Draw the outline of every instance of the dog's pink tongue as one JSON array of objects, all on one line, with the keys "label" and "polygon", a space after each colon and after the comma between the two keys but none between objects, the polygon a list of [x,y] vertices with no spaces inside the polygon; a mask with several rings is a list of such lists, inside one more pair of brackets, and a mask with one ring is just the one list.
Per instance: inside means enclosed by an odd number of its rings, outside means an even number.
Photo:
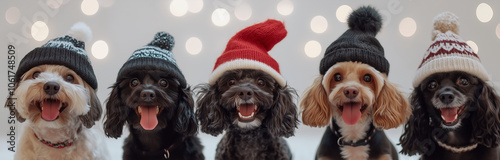
[{"label": "dog's pink tongue", "polygon": [[358,121],[361,116],[361,110],[360,112],[361,104],[362,103],[345,103],[343,106],[343,110],[342,117],[345,123],[349,125],[353,125]]},{"label": "dog's pink tongue", "polygon": [[53,121],[54,120],[58,117],[59,113],[60,100],[44,100],[41,105],[42,109],[42,119],[49,121]]},{"label": "dog's pink tongue", "polygon": [[250,104],[244,104],[240,105],[239,113],[240,112],[242,116],[249,116],[254,112],[255,106],[256,105]]},{"label": "dog's pink tongue", "polygon": [[456,120],[456,116],[458,113],[458,111],[459,107],[454,107],[452,108],[444,108],[440,109],[442,117],[444,117],[444,120],[449,123],[454,122]]},{"label": "dog's pink tongue", "polygon": [[144,107],[138,106],[141,107],[141,118],[140,123],[142,127],[146,130],[153,130],[156,126],[158,123],[157,117],[156,114],[157,108],[155,107]]}]

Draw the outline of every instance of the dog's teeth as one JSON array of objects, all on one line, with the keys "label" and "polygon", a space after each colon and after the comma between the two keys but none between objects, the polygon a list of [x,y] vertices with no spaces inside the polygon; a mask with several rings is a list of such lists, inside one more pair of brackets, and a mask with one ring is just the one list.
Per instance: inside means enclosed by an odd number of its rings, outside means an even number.
[{"label": "dog's teeth", "polygon": [[455,115],[455,121],[458,117],[458,114]]},{"label": "dog's teeth", "polygon": [[156,106],[156,114],[160,113],[159,112],[159,108],[160,107]]},{"label": "dog's teeth", "polygon": [[238,112],[240,109],[240,107],[238,105],[237,108]]},{"label": "dog's teeth", "polygon": [[43,107],[41,107],[42,112],[43,111]]},{"label": "dog's teeth", "polygon": [[138,109],[139,115],[142,111],[141,106],[139,106]]},{"label": "dog's teeth", "polygon": [[441,118],[444,120],[446,118],[442,115],[441,114]]},{"label": "dog's teeth", "polygon": [[257,105],[254,105],[254,110],[257,110]]},{"label": "dog's teeth", "polygon": [[242,113],[238,113],[239,117],[244,118],[252,118],[253,117],[255,112],[251,112],[253,113],[249,116],[244,116],[240,114]]}]

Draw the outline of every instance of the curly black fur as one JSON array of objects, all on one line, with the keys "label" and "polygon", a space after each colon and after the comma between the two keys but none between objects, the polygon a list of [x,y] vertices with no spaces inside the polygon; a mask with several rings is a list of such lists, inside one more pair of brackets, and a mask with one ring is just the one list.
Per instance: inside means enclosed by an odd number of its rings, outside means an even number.
[{"label": "curly black fur", "polygon": [[[272,77],[264,72],[258,70],[241,69],[226,72],[214,85],[203,84],[196,87],[198,97],[196,114],[201,125],[201,131],[216,136],[227,130],[217,148],[216,159],[291,159],[291,152],[286,142],[281,136],[288,137],[293,135],[298,123],[296,106],[293,100],[293,95],[297,95],[292,88],[286,87],[282,88]],[[247,128],[238,126],[237,122],[239,122],[237,108],[235,102],[239,100],[238,93],[242,88],[251,89],[253,92],[252,101],[259,107],[254,118],[262,122],[259,126]],[[227,85],[231,81],[236,83],[233,85]],[[266,84],[258,85],[259,80]]]},{"label": "curly black fur", "polygon": [[[422,154],[423,159],[498,159],[500,148],[498,146],[500,138],[500,121],[499,119],[500,99],[492,87],[480,79],[469,74],[457,71],[457,72],[436,73],[430,76],[423,81],[417,89],[416,87],[410,98],[413,109],[412,115],[405,125],[403,134],[400,139],[401,144],[403,148],[401,152],[409,155]],[[455,129],[446,129],[441,127],[441,119],[439,114],[429,101],[433,93],[429,93],[426,88],[429,81],[434,80],[440,83],[446,79],[456,82],[456,78],[460,76],[468,78],[471,82],[469,88],[456,89],[467,96],[468,101],[462,114],[465,114],[461,120],[461,126]],[[432,136],[439,138],[441,141],[451,143],[461,143],[465,142],[472,143],[477,143],[480,145],[475,149],[468,152],[457,154],[446,150],[437,145]],[[451,132],[455,136],[455,140],[447,140]]]},{"label": "curly black fur", "polygon": [[348,18],[348,25],[352,30],[356,30],[369,33],[376,35],[379,31],[381,29],[382,23],[382,18],[380,14],[373,7],[369,6],[364,6],[352,12]]},{"label": "curly black fur", "polygon": [[[196,117],[194,113],[194,102],[189,88],[183,88],[179,87],[179,82],[164,72],[153,70],[147,71],[138,71],[131,73],[124,78],[119,80],[111,87],[113,89],[106,103],[107,112],[104,127],[105,132],[108,137],[116,138],[121,136],[123,127],[127,122],[130,134],[126,139],[123,148],[124,150],[123,159],[163,159],[164,149],[169,149],[170,155],[170,159],[204,159],[202,152],[203,147],[196,136],[197,130],[197,124]],[[152,130],[144,130],[140,124],[140,117],[137,110],[138,105],[150,105],[154,106],[158,105],[160,110],[157,116],[158,122],[157,126]],[[156,96],[152,101],[141,100],[140,92],[147,89],[155,92]],[[168,87],[162,87],[157,84],[161,78],[168,81]],[[140,84],[135,87],[131,87],[130,83],[134,79],[139,80]]]}]

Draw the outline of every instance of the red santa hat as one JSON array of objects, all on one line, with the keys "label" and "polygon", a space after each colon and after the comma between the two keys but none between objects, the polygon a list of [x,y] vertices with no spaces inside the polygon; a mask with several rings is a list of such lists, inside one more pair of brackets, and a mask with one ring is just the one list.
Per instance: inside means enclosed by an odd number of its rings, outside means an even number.
[{"label": "red santa hat", "polygon": [[272,76],[282,87],[286,86],[286,81],[280,72],[279,65],[276,60],[271,57],[268,52],[279,42],[287,36],[287,32],[282,22],[270,19],[267,21],[253,25],[242,30],[232,37],[227,44],[225,51],[222,54],[217,60],[211,75],[210,75],[208,84],[212,85],[227,71],[238,69],[251,69],[260,70]]}]

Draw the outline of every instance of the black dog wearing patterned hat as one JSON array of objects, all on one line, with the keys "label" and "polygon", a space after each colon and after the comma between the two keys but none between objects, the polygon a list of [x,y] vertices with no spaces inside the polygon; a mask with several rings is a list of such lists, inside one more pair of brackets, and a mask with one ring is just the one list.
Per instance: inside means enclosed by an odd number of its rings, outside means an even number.
[{"label": "black dog wearing patterned hat", "polygon": [[421,159],[428,159],[451,160],[500,159],[500,149],[499,145],[500,135],[500,122],[499,118],[500,108],[500,99],[490,83],[490,77],[481,63],[478,56],[458,34],[458,17],[448,11],[437,16],[434,20],[433,43],[428,49],[418,69],[413,84],[414,90],[410,98],[413,109],[413,113],[405,126],[403,134],[400,139],[403,148],[401,152],[409,155],[422,154]]},{"label": "black dog wearing patterned hat", "polygon": [[182,73],[179,69],[174,59],[171,51],[174,45],[174,40],[172,36],[164,32],[158,32],[151,43],[135,51],[132,55],[120,70],[112,91],[107,101],[106,106],[107,111],[105,125],[105,132],[108,137],[116,138],[121,136],[123,126],[127,123],[130,133],[126,139],[123,148],[123,159],[131,160],[146,159],[150,160],[159,159],[190,160],[203,160],[202,147],[199,139],[195,136],[198,128],[194,111],[194,104],[190,90]]},{"label": "black dog wearing patterned hat", "polygon": [[389,72],[389,62],[385,59],[383,48],[375,37],[381,26],[381,17],[373,7],[361,7],[353,12],[348,19],[349,29],[328,47],[320,64],[320,75],[305,93],[300,104],[304,124],[312,126],[324,126],[329,125],[324,134],[316,154],[316,159],[344,159],[353,160],[382,159],[387,160],[398,159],[397,152],[382,129],[394,128],[404,123],[411,112],[406,99],[391,82],[386,79]]},{"label": "black dog wearing patterned hat", "polygon": [[84,41],[88,41],[91,36],[90,28],[83,23],[77,23],[71,29],[68,35],[56,38],[37,48],[28,53],[21,61],[15,76],[16,83],[14,95],[10,98],[17,98],[15,109],[19,122],[27,120],[28,124],[19,142],[19,147],[15,155],[15,159],[29,160],[36,159],[109,159],[106,146],[103,142],[104,137],[100,128],[93,126],[100,118],[102,109],[99,100],[96,95],[97,81],[89,59],[85,51]]}]

